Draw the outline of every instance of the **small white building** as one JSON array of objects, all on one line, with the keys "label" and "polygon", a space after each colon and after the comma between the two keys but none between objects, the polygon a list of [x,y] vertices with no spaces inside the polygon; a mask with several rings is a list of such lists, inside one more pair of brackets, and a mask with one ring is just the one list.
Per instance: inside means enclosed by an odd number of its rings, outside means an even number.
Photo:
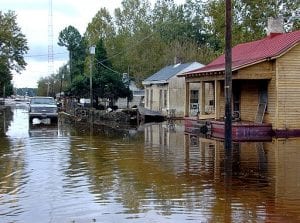
[{"label": "small white building", "polygon": [[127,98],[120,98],[116,101],[115,105],[122,109],[123,108],[131,108],[134,106],[139,106],[143,104],[144,96],[144,90],[137,87],[135,83],[132,81],[130,81],[129,88],[132,92],[133,96],[132,100],[128,102]]}]

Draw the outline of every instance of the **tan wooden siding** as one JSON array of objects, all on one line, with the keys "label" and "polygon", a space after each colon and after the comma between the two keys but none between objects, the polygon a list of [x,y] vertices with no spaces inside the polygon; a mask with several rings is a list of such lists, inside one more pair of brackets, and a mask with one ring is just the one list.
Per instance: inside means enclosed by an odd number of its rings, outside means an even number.
[{"label": "tan wooden siding", "polygon": [[225,117],[225,98],[224,85],[224,81],[221,81],[220,92],[219,105],[220,115],[219,113],[220,117],[221,118]]},{"label": "tan wooden siding", "polygon": [[[264,120],[263,121],[267,123],[272,123],[273,129],[276,122],[277,112],[277,79],[276,72],[273,72],[271,80],[269,80],[268,85],[268,102],[267,109]],[[272,62],[273,69],[275,70],[276,66],[275,60],[274,62]]]},{"label": "tan wooden siding", "polygon": [[184,115],[184,110],[185,90],[185,82],[184,78],[179,78],[175,76],[176,77],[172,77],[169,81],[169,89],[168,94],[169,99],[168,104],[168,108],[164,108],[167,109],[175,109],[175,116],[178,117],[183,117]]},{"label": "tan wooden siding", "polygon": [[241,120],[248,121],[253,121],[255,120],[256,112],[257,112],[258,100],[259,95],[258,94],[258,87],[257,87],[259,82],[258,81],[254,81],[248,80],[250,81],[243,81],[242,83],[241,90],[240,109]]},{"label": "tan wooden siding", "polygon": [[[149,90],[149,94],[148,97],[149,104],[145,103],[146,108],[162,112],[162,114],[167,115],[167,109],[175,109],[175,116],[178,117],[182,117],[184,116],[185,102],[185,83],[184,78],[173,77],[169,80],[168,84],[162,85],[156,85],[146,86],[146,88],[144,88]],[[190,90],[200,90],[200,83],[191,83],[190,86]],[[150,93],[152,89],[153,95],[152,101],[150,101]],[[164,91],[167,91],[166,97],[167,105],[165,105],[165,96]],[[161,96],[160,91],[162,91],[162,95]],[[148,100],[145,98],[145,102]]]},{"label": "tan wooden siding", "polygon": [[299,44],[281,57],[277,59],[276,64],[276,68],[278,76],[277,90],[278,90],[277,106],[278,114],[276,118],[276,129],[300,129],[300,44]]},{"label": "tan wooden siding", "polygon": [[[209,83],[205,83],[205,112],[209,114],[210,113],[214,113],[215,103],[216,103],[215,100],[215,83],[213,82],[207,82]],[[210,102],[213,102],[213,104],[210,104]]]},{"label": "tan wooden siding", "polygon": [[[150,85],[152,86],[147,86],[145,90],[149,90],[149,95],[146,94],[146,98],[148,95],[149,99],[145,98],[146,99],[145,102],[149,101],[148,106],[146,102],[145,104],[145,108],[151,109],[155,111],[160,111],[161,109],[160,100],[160,90],[167,90],[168,88],[168,86],[166,85]],[[151,99],[151,95],[150,97],[151,91],[151,89],[153,93],[152,102]]]},{"label": "tan wooden siding", "polygon": [[238,70],[237,75],[233,75],[233,79],[252,79],[250,80],[259,79],[271,79],[274,72],[273,67],[271,62],[267,61],[266,62],[262,62],[258,64],[255,64],[251,66]]}]

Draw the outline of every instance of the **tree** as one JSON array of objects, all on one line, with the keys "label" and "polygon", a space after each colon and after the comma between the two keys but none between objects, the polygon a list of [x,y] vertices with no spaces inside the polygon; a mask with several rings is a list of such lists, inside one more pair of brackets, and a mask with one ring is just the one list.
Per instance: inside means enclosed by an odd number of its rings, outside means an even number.
[{"label": "tree", "polygon": [[68,26],[59,33],[58,45],[66,47],[69,52],[70,77],[71,84],[76,75],[79,75],[83,73],[84,67],[84,62],[86,54],[86,43],[85,39],[84,39],[76,28],[72,26]]},{"label": "tree", "polygon": [[215,43],[209,44],[207,43],[213,35],[209,32],[205,32],[206,28],[203,12],[204,12],[204,6],[197,6],[202,0],[188,0],[186,4],[177,6],[173,0],[158,0],[152,10],[148,0],[124,0],[121,7],[115,10],[114,20],[112,20],[109,14],[104,10],[100,10],[93,19],[86,32],[85,36],[90,44],[95,44],[97,39],[102,39],[103,43],[113,67],[121,73],[129,73],[138,85],[147,77],[168,64],[173,63],[175,57],[182,58],[181,62],[199,61],[203,63],[208,62],[216,56],[211,46]]},{"label": "tree", "polygon": [[101,8],[96,14],[88,25],[85,34],[84,33],[85,38],[89,40],[90,45],[94,44],[100,39],[104,39],[108,40],[114,37],[116,33],[115,30],[113,20],[106,8]]},{"label": "tree", "polygon": [[[245,42],[253,41],[261,38],[266,35],[266,30],[268,17],[275,17],[283,16],[284,20],[284,24],[283,25],[286,31],[290,31],[296,29],[299,24],[299,19],[297,19],[297,10],[299,10],[299,0],[294,1],[272,0],[268,1],[254,0],[249,1],[247,0],[232,0],[233,7],[232,42],[232,46]],[[207,27],[207,31],[212,33],[216,44],[214,48],[220,55],[223,51],[225,43],[224,41],[225,37],[225,5],[223,0],[212,0],[205,6],[206,16],[208,20]]]},{"label": "tree", "polygon": [[66,93],[68,95],[75,96],[73,97],[80,98],[88,98],[89,96],[89,79],[85,76],[77,76],[69,87],[67,88]]},{"label": "tree", "polygon": [[115,11],[115,22],[117,29],[117,33],[126,33],[130,35],[137,32],[140,28],[144,26],[145,23],[149,23],[151,18],[151,13],[150,4],[148,0],[123,0],[122,3],[122,9],[118,7]]},{"label": "tree", "polygon": [[110,106],[113,106],[115,101],[120,97],[131,97],[131,93],[128,86],[125,85],[120,74],[114,71],[110,61],[108,59],[106,50],[104,47],[103,40],[101,39],[96,43],[95,62],[93,76],[93,95],[98,105],[98,98],[105,98],[109,99]]},{"label": "tree", "polygon": [[14,12],[10,11],[6,13],[2,13],[0,10],[0,25],[1,29],[0,30],[0,84],[3,88],[3,86],[9,86],[10,82],[12,78],[12,71],[19,73],[24,69],[25,69],[26,63],[24,59],[24,54],[26,54],[29,49],[27,45],[27,41],[24,35],[21,31],[16,22],[16,16]]}]

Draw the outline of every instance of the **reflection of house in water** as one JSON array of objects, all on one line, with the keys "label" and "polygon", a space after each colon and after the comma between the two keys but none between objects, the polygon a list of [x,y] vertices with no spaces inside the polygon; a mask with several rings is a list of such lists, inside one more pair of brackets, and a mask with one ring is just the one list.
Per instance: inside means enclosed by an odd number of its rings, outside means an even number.
[{"label": "reflection of house in water", "polygon": [[[196,135],[182,134],[184,130],[177,124],[171,132],[168,128],[168,124],[160,124],[150,125],[145,128],[145,159],[160,160],[158,164],[162,170],[172,172],[176,177],[178,181],[184,182],[189,181],[198,186],[204,186],[210,189],[205,192],[207,197],[215,197],[215,201],[213,211],[221,213],[214,213],[214,216],[223,215],[224,206],[229,202],[231,219],[237,219],[231,216],[239,216],[244,220],[251,215],[257,219],[258,215],[264,221],[274,222],[274,220],[294,222],[295,218],[295,213],[300,213],[300,195],[298,192],[300,188],[300,178],[299,174],[300,164],[300,152],[299,148],[300,142],[300,138],[288,139],[274,139],[268,142],[251,142],[233,143],[231,168],[232,172],[229,186],[226,186],[225,175],[225,164],[224,141],[202,138]],[[230,192],[225,190],[229,187]],[[204,181],[206,185],[202,185]]]},{"label": "reflection of house in water", "polygon": [[162,123],[158,123],[147,125],[145,128],[145,145],[151,147],[157,147],[170,149],[179,148],[181,149],[183,147],[183,143],[181,139],[183,137],[184,127],[171,122],[166,122]]},{"label": "reflection of house in water", "polygon": [[271,143],[266,143],[266,148],[268,152],[268,166],[269,168],[268,175],[274,188],[274,197],[275,207],[273,211],[283,212],[282,207],[288,207],[293,210],[287,210],[290,212],[294,210],[299,210],[300,202],[300,192],[299,194],[300,186],[300,152],[299,148],[300,142],[300,138],[291,138],[289,139],[276,139]]}]

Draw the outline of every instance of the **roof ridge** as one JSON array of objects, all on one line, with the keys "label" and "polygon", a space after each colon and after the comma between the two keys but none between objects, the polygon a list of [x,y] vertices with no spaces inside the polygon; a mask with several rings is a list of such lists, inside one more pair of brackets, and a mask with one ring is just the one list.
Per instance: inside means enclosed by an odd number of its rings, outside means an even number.
[{"label": "roof ridge", "polygon": [[[271,36],[267,36],[261,39],[249,42],[241,43],[237,45],[232,48],[232,69],[237,69],[257,63],[270,58],[276,58],[286,52],[300,42],[300,29],[295,31]],[[185,73],[202,73],[214,71],[220,71],[225,70],[225,54],[222,54],[214,60],[207,65],[202,68],[193,70]]]}]

